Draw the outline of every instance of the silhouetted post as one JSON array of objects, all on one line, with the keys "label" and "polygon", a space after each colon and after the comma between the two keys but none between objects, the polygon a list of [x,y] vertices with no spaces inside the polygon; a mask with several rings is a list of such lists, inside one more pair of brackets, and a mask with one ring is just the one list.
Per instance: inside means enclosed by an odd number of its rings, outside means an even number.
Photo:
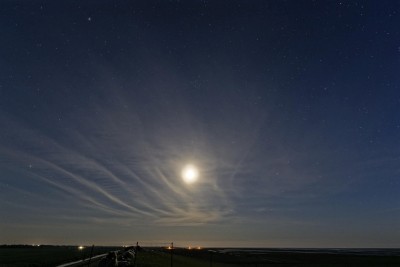
[{"label": "silhouetted post", "polygon": [[170,266],[173,267],[173,251],[174,247],[173,246],[173,241],[171,244],[171,262]]},{"label": "silhouetted post", "polygon": [[85,257],[86,256],[85,253],[85,248],[80,249],[82,250],[82,256],[81,254],[82,257],[82,261],[81,259],[82,263],[84,263]]},{"label": "silhouetted post", "polygon": [[212,267],[212,255],[213,257],[212,252],[211,250],[209,251],[210,255],[210,267]]},{"label": "silhouetted post", "polygon": [[93,243],[91,250],[90,257],[88,263],[87,267],[88,266],[89,267],[91,262],[91,260],[93,256],[94,245]]},{"label": "silhouetted post", "polygon": [[135,267],[136,265],[136,260],[138,253],[138,241],[136,244],[135,250],[134,261],[133,266]]}]

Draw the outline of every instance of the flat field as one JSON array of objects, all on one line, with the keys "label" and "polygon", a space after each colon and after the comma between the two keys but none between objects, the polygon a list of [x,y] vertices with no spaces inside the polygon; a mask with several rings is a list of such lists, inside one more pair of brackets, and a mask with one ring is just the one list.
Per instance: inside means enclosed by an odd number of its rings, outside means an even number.
[{"label": "flat field", "polygon": [[325,251],[311,250],[293,251],[276,249],[266,250],[261,249],[255,250],[250,249],[226,251],[222,249],[203,249],[199,250],[195,249],[190,250],[186,249],[174,249],[172,257],[173,264],[171,265],[171,252],[164,249],[153,249],[144,250],[138,254],[136,267],[167,267],[171,266],[175,267],[206,267],[210,266],[215,267],[241,266],[246,267],[265,267],[280,266],[284,267],[305,266],[303,267],[311,266],[315,267],[318,266],[337,267],[341,266],[362,267],[400,266],[400,250],[385,250],[375,254],[369,254],[369,250],[361,253],[354,253],[348,250],[341,252],[333,251],[329,250]]},{"label": "flat field", "polygon": [[[143,248],[138,252],[135,264],[136,267],[230,267],[238,266],[249,267],[270,267],[274,266],[289,267],[299,266],[302,267],[324,267],[322,266],[331,267],[347,266],[356,267],[377,267],[385,266],[389,267],[400,266],[400,250],[396,249],[378,251],[378,253],[367,251],[356,252],[349,250],[338,251],[330,250],[301,250],[267,249],[190,249],[176,248],[172,250],[160,248]],[[45,246],[34,248],[8,248],[0,247],[0,267],[37,267],[41,266],[46,267],[53,267],[62,263],[80,260],[89,256],[90,252],[90,247],[80,251],[76,246],[63,246],[57,247]],[[119,249],[115,247],[95,247],[95,254],[100,254]],[[99,259],[90,264],[90,267],[97,267]],[[87,262],[84,264],[75,264],[74,267],[84,266],[88,266]]]},{"label": "flat field", "polygon": [[[255,250],[249,249],[236,250],[212,249],[196,250],[178,249],[174,251],[174,257],[178,257],[196,259],[203,262],[201,265],[192,265],[194,266],[235,266],[256,267],[279,266],[285,267],[304,266],[328,266],[332,267],[347,266],[357,267],[400,266],[400,250],[382,250],[374,254],[370,251],[362,250],[354,253],[350,250],[337,251],[331,250],[296,250],[286,250],[272,249],[268,250],[262,249]],[[175,265],[175,260],[173,266],[191,266],[191,265],[178,265],[179,261],[177,260]],[[158,265],[161,266],[171,266],[169,265]]]},{"label": "flat field", "polygon": [[317,267],[315,266],[338,267],[346,266],[357,267],[378,267],[385,266],[389,267],[400,266],[400,256],[392,255],[375,255],[343,253],[319,252],[314,251],[311,253],[307,251],[297,252],[299,251],[287,251],[273,250],[266,252],[261,250],[261,251],[244,250],[240,251],[225,253],[213,253],[213,261],[234,264],[238,266],[255,267],[280,266],[285,267],[303,266],[305,267],[310,266]]},{"label": "flat field", "polygon": [[[193,254],[188,254],[186,249],[174,249],[173,254],[171,259],[171,251],[162,249],[146,249],[139,252],[136,261],[136,267],[170,267],[172,259],[172,267],[207,267],[211,266],[207,251],[200,252]],[[237,266],[239,265],[213,261],[215,262],[211,262],[213,267],[224,267]],[[206,257],[202,257],[205,255]]]},{"label": "flat field", "polygon": [[[0,246],[0,267],[53,267],[63,263],[80,260],[90,256],[91,247],[87,247],[81,250],[79,250],[77,246],[41,246],[37,247],[29,246]],[[113,248],[107,247],[94,247],[93,255],[98,255],[113,250]]]}]

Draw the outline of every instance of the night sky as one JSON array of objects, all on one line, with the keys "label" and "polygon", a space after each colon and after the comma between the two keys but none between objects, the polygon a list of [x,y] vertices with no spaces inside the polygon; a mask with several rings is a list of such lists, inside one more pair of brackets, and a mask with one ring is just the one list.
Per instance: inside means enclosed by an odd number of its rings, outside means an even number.
[{"label": "night sky", "polygon": [[[0,244],[80,244],[121,245],[139,242],[156,245],[174,241],[175,245],[278,247],[400,247],[400,3],[396,1],[204,1],[191,0],[183,1],[54,1],[2,0],[0,7]],[[196,182],[187,185],[181,177],[181,169],[188,164],[195,166],[200,174]]]}]

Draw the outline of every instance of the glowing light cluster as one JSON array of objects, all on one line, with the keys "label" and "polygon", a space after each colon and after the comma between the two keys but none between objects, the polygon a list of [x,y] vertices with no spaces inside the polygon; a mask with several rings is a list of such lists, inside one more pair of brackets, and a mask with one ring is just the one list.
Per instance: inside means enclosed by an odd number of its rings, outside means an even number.
[{"label": "glowing light cluster", "polygon": [[202,250],[201,249],[200,245],[199,247],[194,247],[190,246],[189,245],[188,250],[195,249],[197,248],[198,250]]}]

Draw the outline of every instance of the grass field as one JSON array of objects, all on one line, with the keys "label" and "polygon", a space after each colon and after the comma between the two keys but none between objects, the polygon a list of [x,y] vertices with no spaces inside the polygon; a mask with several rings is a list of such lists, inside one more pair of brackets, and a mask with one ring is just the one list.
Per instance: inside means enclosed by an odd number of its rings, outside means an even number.
[{"label": "grass field", "polygon": [[[11,246],[2,246],[0,249],[0,267],[53,267],[63,263],[80,260],[90,256],[91,247],[87,247],[81,250],[79,250],[77,246],[42,246],[38,247],[28,246],[19,247]],[[108,252],[114,248],[106,247],[94,247],[93,254],[97,255]]]},{"label": "grass field", "polygon": [[[260,253],[260,252],[255,253],[250,250],[232,253],[223,253],[211,252],[207,249],[200,250],[174,249],[173,262],[173,267],[209,267],[207,266],[218,267],[238,266],[247,267],[268,267],[277,266],[288,267],[301,266],[306,267],[311,266],[315,267],[319,266],[334,267],[350,266],[353,267],[377,267],[385,266],[389,267],[400,266],[400,254],[380,256],[374,255],[335,254],[327,253],[311,253],[293,252],[273,251]],[[167,267],[171,266],[171,258],[170,251],[161,249],[149,249],[138,255],[137,262],[137,267]]]},{"label": "grass field", "polygon": [[[144,248],[138,252],[134,267],[232,267],[236,266],[251,267],[270,267],[275,266],[288,267],[301,266],[306,267],[311,266],[315,267],[320,266],[333,267],[346,266],[357,267],[400,266],[400,251],[390,255],[364,255],[312,252],[314,253],[291,252],[278,250],[274,250],[254,253],[252,250],[246,250],[225,253],[211,252],[207,249],[195,250],[191,250],[180,248],[174,249],[173,251],[161,248]],[[76,246],[67,246],[53,247],[42,247],[8,248],[0,247],[0,267],[53,267],[59,264],[79,260],[90,255],[90,247],[80,251]],[[95,254],[100,254],[119,249],[115,247],[95,247]],[[90,264],[90,267],[97,267],[99,259]],[[75,264],[74,267],[87,267],[87,263],[83,264]],[[171,266],[171,252],[173,253]]]},{"label": "grass field", "polygon": [[[151,249],[139,252],[136,261],[136,267],[167,267],[171,266],[171,255],[169,251],[158,249]],[[173,267],[206,267],[210,266],[210,259],[207,257],[196,257],[192,255],[182,255],[183,253],[179,250],[174,250],[174,254],[172,257]],[[212,267],[223,267],[236,266],[238,265],[216,262],[212,262]]]}]

